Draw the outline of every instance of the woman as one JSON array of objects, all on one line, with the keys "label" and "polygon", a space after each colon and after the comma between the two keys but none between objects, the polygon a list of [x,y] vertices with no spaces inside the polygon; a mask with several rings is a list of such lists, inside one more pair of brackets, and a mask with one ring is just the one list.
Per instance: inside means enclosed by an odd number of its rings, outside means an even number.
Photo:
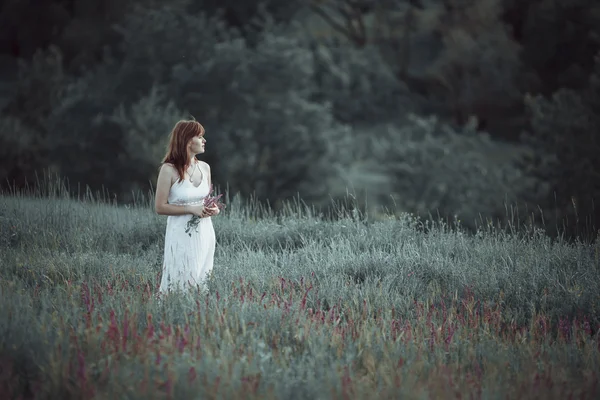
[{"label": "woman", "polygon": [[[205,153],[204,127],[196,121],[182,121],[177,122],[171,133],[167,153],[162,162],[157,182],[155,202],[155,212],[160,215],[168,215],[165,238],[164,257],[161,282],[159,292],[164,293],[171,291],[200,287],[205,290],[207,275],[212,271],[216,241],[214,229],[210,217],[219,214],[219,208],[205,208],[203,204],[204,198],[208,195],[211,182],[210,166],[205,162],[197,160],[196,155]],[[201,218],[198,228],[191,230],[191,234],[186,233],[186,224],[195,215]]]}]

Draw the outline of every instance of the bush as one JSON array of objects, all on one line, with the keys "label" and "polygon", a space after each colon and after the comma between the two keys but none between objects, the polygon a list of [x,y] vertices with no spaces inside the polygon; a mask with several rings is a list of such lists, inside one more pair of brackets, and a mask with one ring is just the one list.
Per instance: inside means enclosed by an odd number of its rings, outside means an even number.
[{"label": "bush", "polygon": [[49,133],[47,126],[47,120],[52,111],[52,107],[63,97],[64,89],[70,78],[64,71],[61,52],[55,47],[51,47],[44,51],[36,52],[31,62],[27,63],[21,60],[19,64],[18,73],[19,78],[15,84],[16,89],[0,115],[0,156],[2,162],[0,169],[0,187],[4,187],[6,183],[21,188],[34,182],[36,178],[35,173],[45,168],[52,171],[56,169],[56,164],[51,152],[58,146],[55,140]]},{"label": "bush", "polygon": [[128,107],[122,104],[109,116],[99,116],[95,121],[96,123],[107,122],[115,124],[123,136],[123,153],[119,154],[119,165],[127,169],[130,177],[133,181],[132,191],[145,191],[149,188],[147,184],[143,184],[143,179],[150,179],[153,186],[156,181],[159,170],[157,166],[165,155],[168,145],[168,134],[176,122],[187,117],[184,112],[180,111],[172,100],[166,98],[163,89],[157,86],[153,86],[147,96],[142,97],[136,102]]},{"label": "bush", "polygon": [[534,2],[525,2],[514,0],[505,0],[512,9],[513,22],[521,39],[523,48],[522,59],[535,73],[534,78],[529,83],[529,87],[536,87],[541,93],[549,94],[563,87],[574,89],[586,87],[588,77],[594,66],[594,62],[590,55],[597,51],[600,34],[600,4],[594,0],[541,0]]},{"label": "bush", "polygon": [[595,237],[595,230],[600,228],[600,213],[594,212],[595,204],[600,203],[600,144],[598,137],[600,126],[600,51],[596,57],[595,71],[590,78],[588,87],[580,92],[567,89],[561,89],[548,98],[542,96],[528,97],[527,104],[531,114],[532,131],[523,135],[523,140],[539,151],[522,159],[523,165],[540,178],[550,184],[550,191],[537,193],[534,200],[542,205],[546,220],[554,223],[552,227],[556,231],[566,230],[569,235],[590,234]]},{"label": "bush", "polygon": [[432,117],[427,119],[411,115],[403,126],[383,125],[369,131],[361,145],[366,146],[362,157],[369,155],[371,168],[387,176],[389,184],[381,187],[380,202],[391,195],[399,211],[408,211],[424,216],[431,215],[435,218],[439,215],[445,218],[459,218],[465,227],[474,229],[478,223],[489,219],[505,221],[506,205],[516,201],[535,182],[526,178],[510,158],[510,152],[505,150],[483,133],[476,133],[468,126],[457,132]]},{"label": "bush", "polygon": [[70,79],[64,69],[62,53],[57,47],[51,46],[46,50],[37,50],[30,63],[20,60],[17,85],[14,97],[9,102],[4,112],[19,119],[27,126],[44,133],[46,119],[51,112],[54,105],[62,98],[64,90]]},{"label": "bush", "polygon": [[26,181],[31,181],[34,175],[37,163],[34,157],[35,150],[46,150],[39,140],[35,140],[38,135],[35,131],[24,125],[22,121],[14,117],[8,116],[0,116],[0,158],[2,162],[0,165],[0,178],[4,183],[8,181],[12,185],[22,186]]},{"label": "bush", "polygon": [[382,58],[378,50],[372,46],[368,46],[361,48],[355,48],[347,44],[340,45],[334,40],[323,40],[313,45],[316,64],[316,72],[315,77],[318,89],[316,95],[319,100],[331,102],[334,115],[338,120],[348,123],[371,121],[379,121],[383,119],[389,119],[401,114],[418,110],[418,103],[415,96],[411,96],[407,88],[394,74],[391,68]]}]

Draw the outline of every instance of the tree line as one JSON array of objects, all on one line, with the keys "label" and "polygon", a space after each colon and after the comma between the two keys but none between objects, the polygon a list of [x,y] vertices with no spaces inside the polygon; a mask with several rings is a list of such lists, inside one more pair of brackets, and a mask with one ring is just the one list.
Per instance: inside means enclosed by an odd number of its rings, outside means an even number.
[{"label": "tree line", "polygon": [[215,180],[246,196],[255,195],[275,208],[297,196],[325,208],[333,198],[342,198],[350,186],[368,194],[370,205],[393,205],[403,211],[457,218],[469,227],[485,219],[502,220],[507,216],[507,204],[523,204],[529,216],[556,233],[567,220],[572,234],[595,230],[600,220],[594,210],[600,189],[599,141],[600,5],[591,0],[307,0],[303,1],[269,0],[258,4],[228,0],[177,0],[166,3],[155,0],[49,0],[41,2],[8,0],[0,8],[0,61],[4,81],[0,82],[0,181],[22,187],[43,169],[96,189],[106,187],[123,202],[132,201],[132,192],[151,189],[169,130],[175,120],[192,116],[205,124],[210,150],[205,157],[213,167]]}]

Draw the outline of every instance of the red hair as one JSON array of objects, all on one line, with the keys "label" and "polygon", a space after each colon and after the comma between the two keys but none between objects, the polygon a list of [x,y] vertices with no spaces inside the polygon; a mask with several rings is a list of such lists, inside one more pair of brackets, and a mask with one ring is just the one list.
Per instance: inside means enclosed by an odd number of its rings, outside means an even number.
[{"label": "red hair", "polygon": [[186,167],[190,164],[191,160],[187,148],[188,143],[196,136],[203,136],[205,132],[204,127],[198,122],[194,120],[180,120],[175,125],[170,134],[168,149],[166,154],[162,161],[162,164],[169,163],[173,165],[178,172],[179,177],[181,181],[183,180]]}]

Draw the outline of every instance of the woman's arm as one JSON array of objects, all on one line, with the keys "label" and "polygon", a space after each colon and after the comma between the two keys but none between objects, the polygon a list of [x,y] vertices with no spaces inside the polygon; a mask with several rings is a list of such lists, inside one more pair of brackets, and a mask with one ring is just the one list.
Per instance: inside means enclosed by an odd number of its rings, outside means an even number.
[{"label": "woman's arm", "polygon": [[[207,209],[208,215],[211,216],[215,216],[219,214],[220,212],[219,208],[215,206],[216,207]],[[210,167],[208,163],[204,162],[205,168],[207,172],[207,173],[208,184],[210,188],[211,183],[211,172]]]},{"label": "woman's arm", "polygon": [[193,214],[197,215],[202,206],[185,206],[172,204],[168,204],[168,197],[173,181],[178,178],[177,171],[170,164],[163,164],[159,172],[155,197],[155,212],[160,215],[178,215]]}]

